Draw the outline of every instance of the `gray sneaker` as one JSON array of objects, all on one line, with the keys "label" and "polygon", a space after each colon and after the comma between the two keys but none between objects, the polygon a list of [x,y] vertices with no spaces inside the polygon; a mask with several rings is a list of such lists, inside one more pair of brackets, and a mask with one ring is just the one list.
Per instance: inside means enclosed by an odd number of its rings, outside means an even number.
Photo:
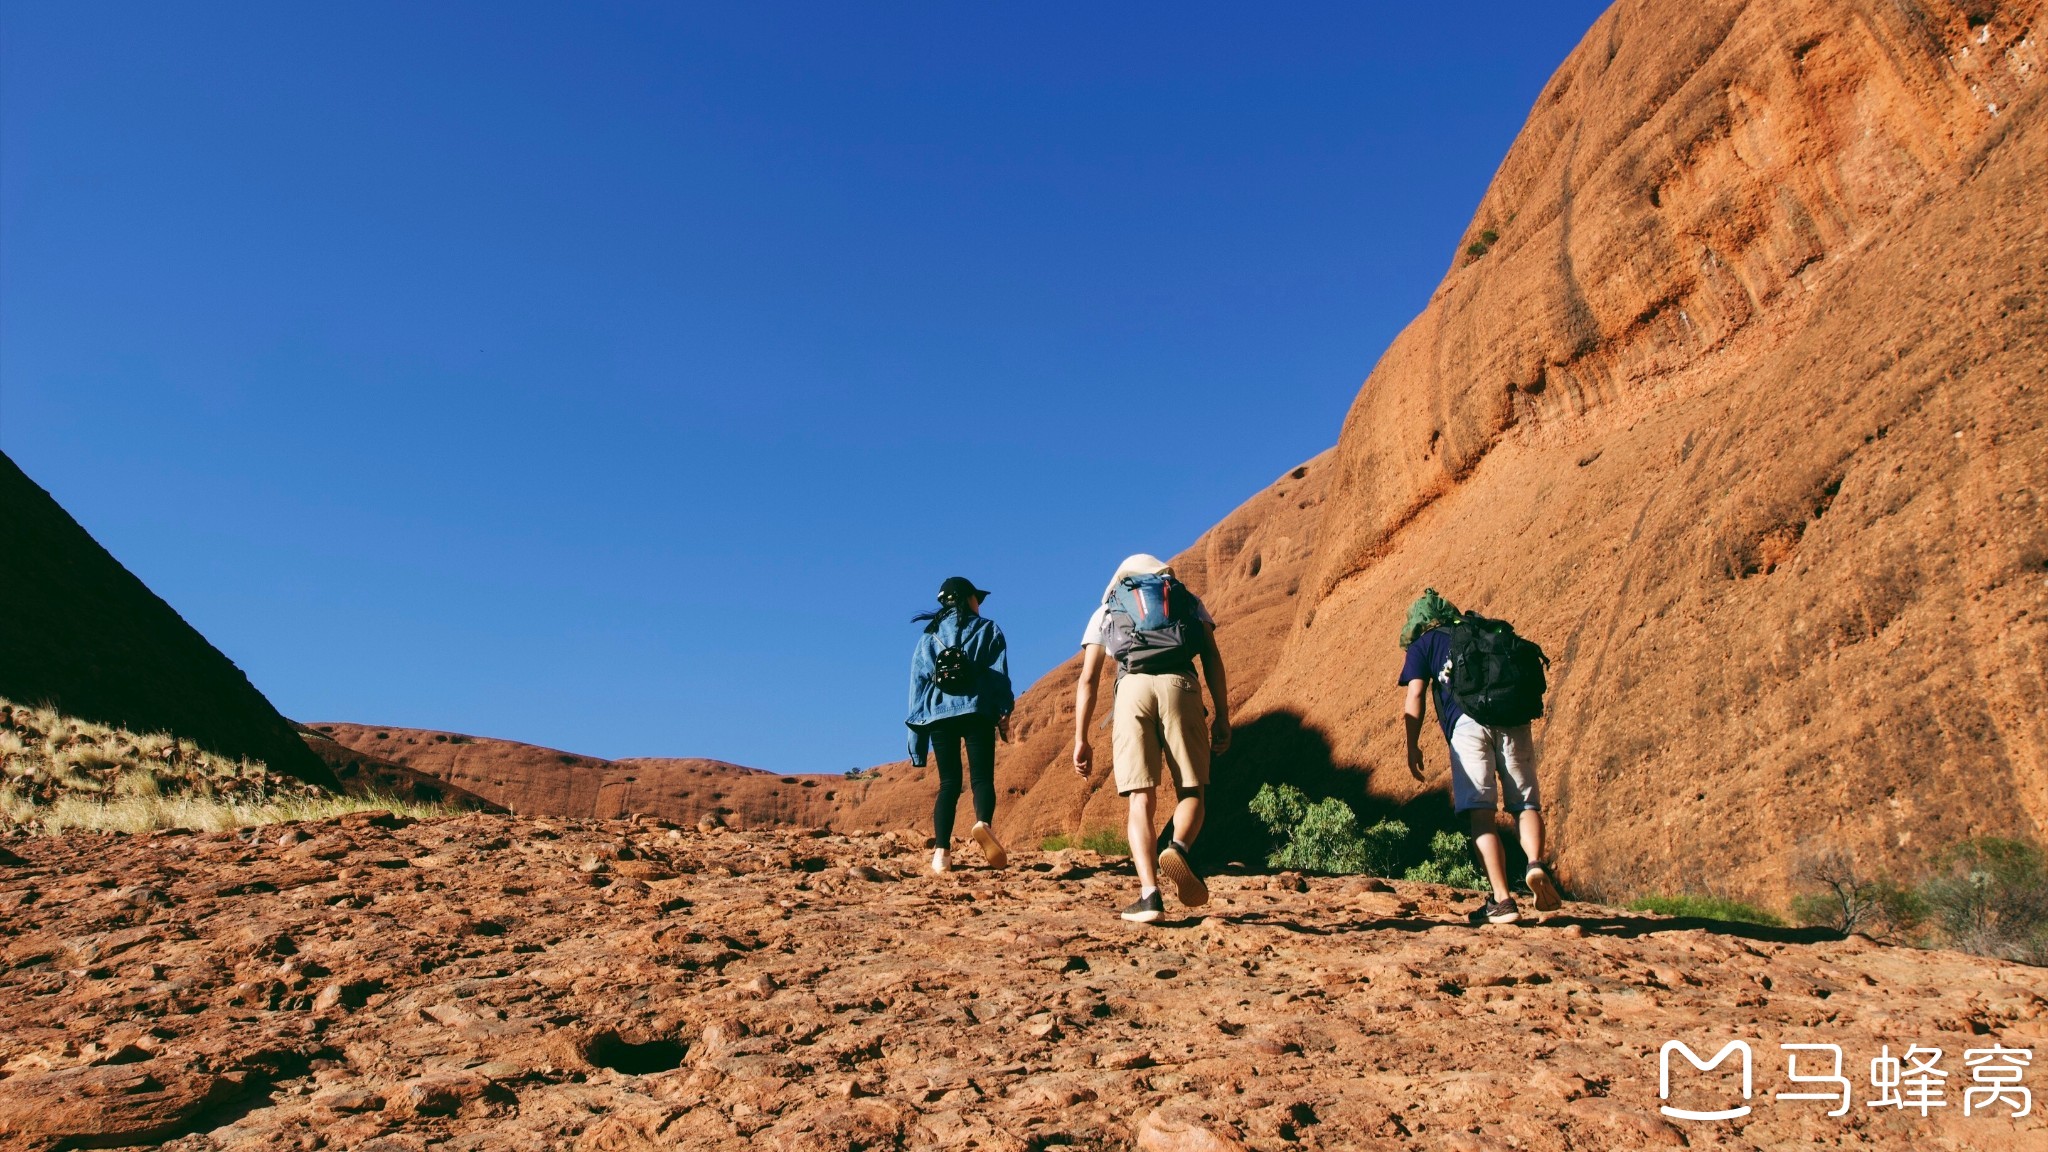
[{"label": "gray sneaker", "polygon": [[1127,921],[1138,923],[1154,923],[1163,917],[1163,900],[1160,892],[1156,890],[1150,894],[1144,896],[1121,912],[1121,918]]},{"label": "gray sneaker", "polygon": [[1477,909],[1468,914],[1468,921],[1476,926],[1485,923],[1500,924],[1511,924],[1519,921],[1519,910],[1515,900],[1511,896],[1504,900],[1497,901],[1490,897]]}]

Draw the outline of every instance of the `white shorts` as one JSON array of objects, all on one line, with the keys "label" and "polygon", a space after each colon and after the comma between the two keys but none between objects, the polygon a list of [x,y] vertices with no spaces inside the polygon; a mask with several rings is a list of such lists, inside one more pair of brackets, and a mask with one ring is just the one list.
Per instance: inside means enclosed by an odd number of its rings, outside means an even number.
[{"label": "white shorts", "polygon": [[1505,807],[1511,814],[1541,809],[1536,774],[1536,755],[1529,724],[1508,728],[1491,728],[1461,714],[1449,738],[1452,766],[1451,772],[1453,807],[1458,812],[1497,808],[1496,776],[1506,781]]}]

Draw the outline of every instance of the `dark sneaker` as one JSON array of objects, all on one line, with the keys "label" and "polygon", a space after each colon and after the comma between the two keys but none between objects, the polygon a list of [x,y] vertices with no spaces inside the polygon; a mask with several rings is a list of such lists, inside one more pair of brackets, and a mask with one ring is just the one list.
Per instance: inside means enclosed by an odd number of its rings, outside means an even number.
[{"label": "dark sneaker", "polygon": [[1121,912],[1121,919],[1138,923],[1154,923],[1163,917],[1163,900],[1160,892],[1155,891],[1148,895],[1144,896]]},{"label": "dark sneaker", "polygon": [[1562,905],[1561,896],[1545,862],[1537,861],[1530,863],[1525,874],[1525,880],[1534,898],[1535,908],[1541,912],[1554,911]]},{"label": "dark sneaker", "polygon": [[1194,869],[1186,853],[1186,847],[1176,841],[1158,855],[1159,872],[1175,886],[1177,900],[1184,906],[1195,907],[1205,904],[1210,897],[1205,883]]},{"label": "dark sneaker", "polygon": [[1474,926],[1485,923],[1500,924],[1511,924],[1519,921],[1519,908],[1511,896],[1503,901],[1497,901],[1489,897],[1480,907],[1469,914],[1468,919]]}]

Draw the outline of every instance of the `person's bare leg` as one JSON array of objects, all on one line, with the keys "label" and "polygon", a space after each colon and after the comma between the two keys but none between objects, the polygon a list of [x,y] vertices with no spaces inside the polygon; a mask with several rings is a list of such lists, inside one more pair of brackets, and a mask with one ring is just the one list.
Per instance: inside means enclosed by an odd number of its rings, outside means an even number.
[{"label": "person's bare leg", "polygon": [[1474,845],[1483,862],[1495,901],[1506,901],[1510,896],[1506,874],[1505,850],[1497,831],[1494,809],[1482,809],[1469,812],[1471,834]]},{"label": "person's bare leg", "polygon": [[1520,813],[1517,819],[1518,837],[1527,861],[1533,863],[1546,861],[1544,854],[1544,832],[1542,816],[1539,810],[1530,809]]},{"label": "person's bare leg", "polygon": [[1175,808],[1172,821],[1174,839],[1191,848],[1203,824],[1205,813],[1204,797],[1198,793],[1190,792],[1181,795]]},{"label": "person's bare leg", "polygon": [[1141,897],[1158,890],[1156,870],[1156,847],[1153,841],[1155,833],[1154,815],[1155,789],[1148,788],[1130,793],[1126,833],[1133,860],[1141,886]]}]

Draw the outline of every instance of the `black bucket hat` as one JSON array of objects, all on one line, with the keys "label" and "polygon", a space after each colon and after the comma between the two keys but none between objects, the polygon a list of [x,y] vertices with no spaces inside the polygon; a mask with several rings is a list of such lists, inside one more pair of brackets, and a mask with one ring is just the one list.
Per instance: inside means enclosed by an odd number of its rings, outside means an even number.
[{"label": "black bucket hat", "polygon": [[948,577],[941,585],[936,598],[943,604],[949,602],[965,603],[969,597],[985,599],[992,593],[977,587],[970,579],[959,576]]}]

